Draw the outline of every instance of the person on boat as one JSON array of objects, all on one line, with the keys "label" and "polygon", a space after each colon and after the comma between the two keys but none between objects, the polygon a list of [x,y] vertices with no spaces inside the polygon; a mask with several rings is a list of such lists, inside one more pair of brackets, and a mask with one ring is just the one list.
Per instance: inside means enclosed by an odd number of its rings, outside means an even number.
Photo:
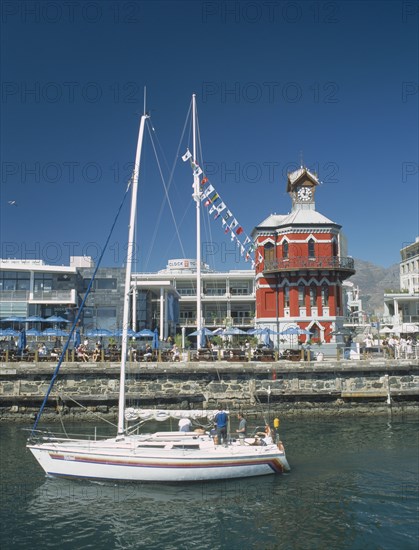
[{"label": "person on boat", "polygon": [[268,445],[273,444],[274,438],[273,430],[272,430],[268,424],[265,427],[265,434],[263,438],[262,439],[265,445]]},{"label": "person on boat", "polygon": [[190,419],[188,418],[181,418],[178,424],[180,433],[181,432],[187,432],[192,431],[191,426],[192,428],[192,424]]},{"label": "person on boat", "polygon": [[215,422],[217,434],[218,444],[220,445],[222,444],[227,445],[227,433],[228,417],[228,413],[222,408],[215,414]]},{"label": "person on boat", "polygon": [[237,416],[237,417],[239,421],[239,426],[237,430],[236,431],[239,435],[239,439],[241,444],[244,444],[244,440],[246,436],[247,428],[247,422],[242,412],[239,412]]},{"label": "person on boat", "polygon": [[273,444],[274,439],[274,435],[273,431],[268,424],[267,425],[266,423],[264,432],[258,432],[254,435],[256,435],[253,445],[269,445]]}]

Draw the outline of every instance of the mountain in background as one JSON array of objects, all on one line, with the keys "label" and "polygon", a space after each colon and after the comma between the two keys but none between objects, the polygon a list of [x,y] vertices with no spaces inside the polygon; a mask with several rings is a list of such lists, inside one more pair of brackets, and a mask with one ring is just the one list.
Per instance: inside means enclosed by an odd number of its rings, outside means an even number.
[{"label": "mountain in background", "polygon": [[389,290],[400,290],[399,264],[394,264],[387,268],[382,267],[360,259],[355,259],[355,264],[356,274],[349,279],[354,284],[359,287],[360,295],[363,310],[370,313],[382,314],[383,311],[384,293]]}]

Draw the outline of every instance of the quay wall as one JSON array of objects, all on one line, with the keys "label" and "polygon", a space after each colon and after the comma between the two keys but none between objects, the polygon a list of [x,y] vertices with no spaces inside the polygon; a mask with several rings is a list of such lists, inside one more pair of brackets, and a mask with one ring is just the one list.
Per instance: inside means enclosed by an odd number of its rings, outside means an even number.
[{"label": "quay wall", "polygon": [[[128,363],[126,387],[127,406],[139,406],[147,408],[216,408],[220,403],[232,410],[265,408],[291,413],[326,409],[343,412],[362,412],[387,410],[389,406],[396,410],[416,410],[419,403],[419,359],[392,360],[376,359],[359,361],[289,362],[285,361],[233,363],[221,362],[159,363]],[[82,418],[78,403],[85,407],[84,414],[99,412],[115,417],[119,390],[119,363],[63,363],[48,402],[46,412],[52,419],[60,412],[75,418]],[[43,399],[56,365],[52,363],[21,363],[0,363],[0,420],[20,419],[36,413]]]}]

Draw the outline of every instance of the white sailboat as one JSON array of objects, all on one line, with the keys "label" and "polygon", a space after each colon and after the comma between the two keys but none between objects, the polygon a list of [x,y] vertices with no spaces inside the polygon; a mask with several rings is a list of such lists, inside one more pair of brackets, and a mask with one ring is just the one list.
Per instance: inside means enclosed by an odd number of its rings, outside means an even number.
[{"label": "white sailboat", "polygon": [[[113,438],[101,439],[77,439],[56,437],[33,430],[27,446],[48,476],[56,476],[97,480],[144,481],[173,482],[228,479],[282,473],[290,470],[282,443],[272,443],[254,446],[254,439],[236,440],[230,439],[228,446],[218,445],[216,440],[208,433],[184,432],[158,432],[151,434],[134,434],[128,428],[128,420],[150,416],[156,419],[166,419],[170,413],[174,418],[210,415],[215,412],[175,411],[136,412],[125,408],[125,369],[127,357],[131,275],[134,241],[134,231],[137,201],[137,192],[142,144],[147,113],[141,117],[134,172],[131,187],[131,207],[129,227],[125,285],[118,421],[117,435]],[[199,174],[194,173],[194,198],[197,204],[197,225],[199,242],[199,216],[200,190]],[[193,96],[193,120],[194,134],[193,155],[196,159],[195,122],[195,96]],[[198,297],[198,331],[201,327],[201,308]],[[200,265],[200,244],[197,248],[198,280]]]}]

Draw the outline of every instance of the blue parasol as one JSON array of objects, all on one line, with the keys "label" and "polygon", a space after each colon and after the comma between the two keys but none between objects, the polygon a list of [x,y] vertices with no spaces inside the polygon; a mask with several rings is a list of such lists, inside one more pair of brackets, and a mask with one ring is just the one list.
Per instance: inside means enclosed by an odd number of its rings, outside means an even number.
[{"label": "blue parasol", "polygon": [[33,316],[26,317],[24,320],[26,322],[35,322],[33,323],[39,322],[43,322],[47,321],[43,318],[42,317],[33,315]]},{"label": "blue parasol", "polygon": [[1,329],[0,332],[0,336],[10,336],[14,337],[19,336],[19,331],[9,328],[5,329]]},{"label": "blue parasol", "polygon": [[41,331],[37,330],[38,329],[31,328],[26,331],[26,336],[33,336],[37,337],[42,335]]},{"label": "blue parasol", "polygon": [[81,342],[81,337],[79,328],[74,331],[73,338],[73,345],[74,349],[76,349],[80,346]]},{"label": "blue parasol", "polygon": [[44,320],[44,322],[59,323],[70,323],[70,321],[60,316],[50,316]]},{"label": "blue parasol", "polygon": [[200,335],[209,336],[214,336],[214,332],[204,327],[198,331],[198,330],[191,333],[187,336],[196,336]]},{"label": "blue parasol", "polygon": [[269,336],[282,334],[271,329],[269,328],[259,328],[257,329],[251,329],[247,331],[248,334],[253,335],[264,335],[268,334]]},{"label": "blue parasol", "polygon": [[247,334],[246,332],[236,327],[230,327],[226,329],[225,329],[222,334],[226,336],[243,335]]},{"label": "blue parasol", "polygon": [[209,337],[216,335],[212,331],[204,327],[200,329],[195,331],[188,335],[189,336],[197,336],[197,348],[205,348],[206,346],[206,338]]},{"label": "blue parasol", "polygon": [[100,337],[109,337],[114,336],[112,332],[106,329],[97,328],[95,329],[90,329],[85,332],[85,336],[93,338]]},{"label": "blue parasol", "polygon": [[136,333],[135,334],[136,337],[154,337],[154,332],[149,329],[144,329]]},{"label": "blue parasol", "polygon": [[19,334],[18,341],[18,352],[22,354],[26,346],[26,333],[24,329],[22,329]]},{"label": "blue parasol", "polygon": [[159,340],[158,329],[156,328],[153,333],[152,349],[157,350],[159,347]]},{"label": "blue parasol", "polygon": [[[122,337],[123,331],[124,330],[121,329],[111,332],[109,336],[120,337]],[[135,331],[129,328],[127,331],[127,336],[130,337],[135,337],[136,335]]]},{"label": "blue parasol", "polygon": [[48,336],[63,337],[68,336],[69,333],[66,331],[56,328],[51,328],[44,330],[42,333],[43,336]]}]

